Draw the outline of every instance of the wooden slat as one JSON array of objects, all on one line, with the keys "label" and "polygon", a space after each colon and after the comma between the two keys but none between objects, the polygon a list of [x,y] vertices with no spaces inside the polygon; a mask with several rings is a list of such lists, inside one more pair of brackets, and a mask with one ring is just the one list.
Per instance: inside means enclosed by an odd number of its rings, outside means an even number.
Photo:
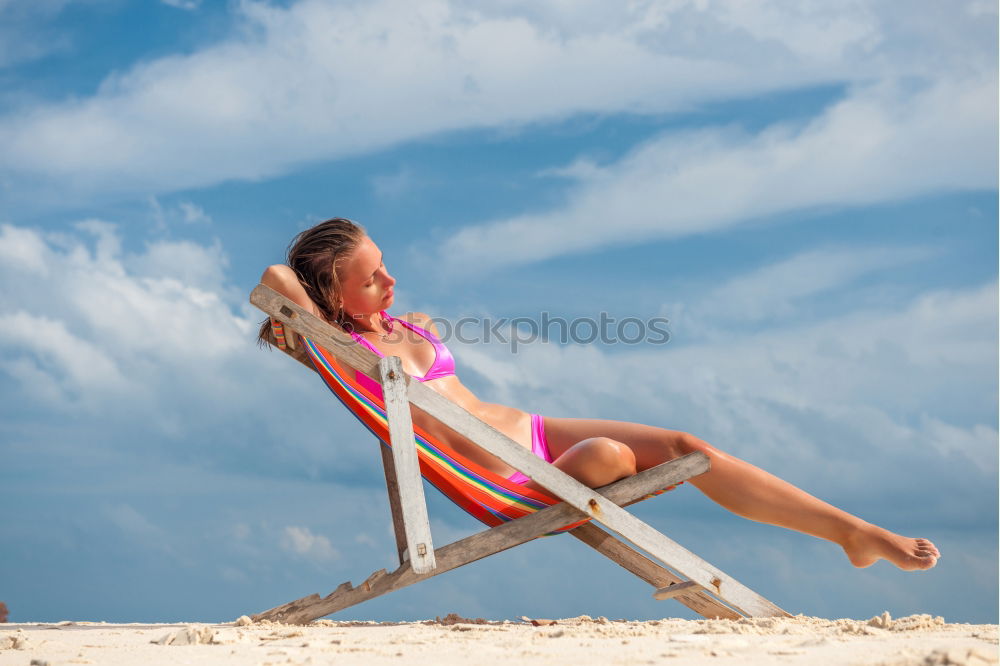
[{"label": "wooden slat", "polygon": [[400,358],[396,356],[380,358],[379,367],[400,504],[409,560],[415,573],[426,573],[435,568],[435,558],[429,521],[412,425],[409,401],[407,397],[407,377],[403,370]]},{"label": "wooden slat", "polygon": [[[581,512],[562,502],[519,519],[483,531],[437,549],[435,569],[425,574],[417,574],[407,565],[381,578],[372,589],[354,588],[349,581],[344,583],[326,597],[315,594],[276,607],[253,616],[254,620],[268,620],[289,623],[305,623],[488,556],[519,545],[585,517]],[[692,453],[649,469],[597,490],[611,501],[622,504],[633,502],[651,493],[707,471],[710,462],[703,453]],[[646,560],[602,530],[594,528],[602,537],[595,538],[586,531],[580,532],[584,525],[569,532],[657,587],[663,587],[677,578],[651,561],[645,566],[633,563],[627,553]],[[707,603],[695,598],[692,602],[680,596],[679,601],[708,617],[728,617],[728,609],[709,597]]]},{"label": "wooden slat", "polygon": [[[526,449],[459,406],[419,382],[412,382],[408,390],[410,402],[543,486],[566,503],[598,521],[620,536],[726,601],[730,605],[751,616],[787,616],[786,612],[763,597],[665,536],[631,514],[553,466],[540,460]],[[370,351],[363,349],[347,336],[264,285],[257,285],[250,301],[269,314],[273,314],[326,348],[338,358],[377,381],[378,357]]]},{"label": "wooden slat", "polygon": [[392,452],[384,446],[381,440],[376,438],[377,443],[381,454],[386,483],[395,540],[400,565],[404,564],[408,558],[405,532],[400,501],[398,484],[394,465]]},{"label": "wooden slat", "polygon": [[379,382],[380,378],[378,368],[379,356],[358,344],[348,335],[332,326],[265,285],[259,283],[251,293],[250,302],[266,313],[323,347],[340,360],[366,375],[374,381]]},{"label": "wooden slat", "polygon": [[290,331],[288,335],[285,336],[285,341],[286,347],[294,352],[299,347],[297,334],[294,331]]},{"label": "wooden slat", "polygon": [[685,581],[678,583],[672,583],[665,587],[657,589],[653,594],[653,598],[659,600],[664,600],[673,598],[685,593],[702,589],[697,584],[692,581]]}]

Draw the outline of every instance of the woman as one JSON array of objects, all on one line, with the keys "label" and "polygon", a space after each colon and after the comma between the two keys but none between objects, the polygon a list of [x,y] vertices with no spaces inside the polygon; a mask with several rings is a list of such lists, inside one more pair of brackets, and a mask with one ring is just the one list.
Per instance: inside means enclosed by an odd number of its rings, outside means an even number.
[{"label": "woman", "polygon": [[[941,555],[930,540],[900,536],[841,510],[748,463],[727,454],[689,433],[633,423],[595,419],[542,417],[510,407],[481,401],[454,375],[454,363],[427,314],[411,313],[397,319],[384,312],[393,305],[395,280],[387,271],[380,249],[357,223],[336,217],[300,233],[289,248],[287,264],[267,267],[260,281],[325,320],[346,330],[361,344],[382,356],[400,356],[404,371],[589,487],[598,487],[694,451],[704,452],[711,460],[711,470],[689,481],[718,504],[745,518],[792,529],[837,543],[856,567],[866,567],[883,558],[904,570],[930,569]],[[543,489],[510,466],[414,407],[413,422],[464,456],[501,475],[535,489]],[[274,344],[269,321],[261,327],[260,339]],[[361,374],[358,380],[372,382]]]}]

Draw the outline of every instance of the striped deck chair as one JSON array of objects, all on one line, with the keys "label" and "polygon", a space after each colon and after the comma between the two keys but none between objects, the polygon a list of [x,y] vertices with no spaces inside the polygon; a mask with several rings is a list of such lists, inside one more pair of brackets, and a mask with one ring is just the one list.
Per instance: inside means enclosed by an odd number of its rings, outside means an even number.
[{"label": "striped deck chair", "polygon": [[[620,508],[659,494],[709,468],[705,454],[690,454],[596,490],[587,488],[443,397],[406,375],[397,357],[379,357],[343,333],[261,284],[251,295],[251,302],[273,318],[277,347],[319,374],[333,394],[380,442],[400,567],[391,573],[379,569],[357,587],[346,581],[325,597],[314,594],[254,615],[253,619],[305,623],[536,538],[559,533],[569,533],[652,585],[656,599],[674,598],[705,617],[786,616],[786,612]],[[512,482],[461,455],[410,422],[410,403],[423,410],[546,487],[548,494]],[[490,529],[434,550],[420,477]],[[355,379],[357,371],[382,384],[384,399],[380,399]],[[646,550],[653,558],[641,554],[634,546]]]},{"label": "striped deck chair", "polygon": [[[421,476],[454,503],[478,520],[491,527],[520,518],[557,503],[558,499],[511,481],[473,462],[429,435],[418,426],[413,426],[414,440],[417,451]],[[339,362],[331,353],[308,338],[298,338],[315,370],[338,399],[384,446],[391,447],[388,420],[384,402],[357,381],[355,371]],[[560,528],[551,534],[572,529],[587,519]],[[284,329],[280,322],[275,328]],[[665,489],[653,493],[663,493]]]}]

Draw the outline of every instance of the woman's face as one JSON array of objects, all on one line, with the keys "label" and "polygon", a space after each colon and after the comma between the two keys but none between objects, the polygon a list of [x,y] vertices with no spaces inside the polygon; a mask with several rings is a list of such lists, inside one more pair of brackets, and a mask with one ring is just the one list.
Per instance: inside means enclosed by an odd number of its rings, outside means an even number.
[{"label": "woman's face", "polygon": [[392,305],[394,297],[392,286],[397,282],[388,272],[382,261],[382,252],[371,239],[365,236],[360,242],[357,248],[342,261],[339,271],[342,290],[343,308],[349,321],[356,315],[365,316],[387,309]]}]

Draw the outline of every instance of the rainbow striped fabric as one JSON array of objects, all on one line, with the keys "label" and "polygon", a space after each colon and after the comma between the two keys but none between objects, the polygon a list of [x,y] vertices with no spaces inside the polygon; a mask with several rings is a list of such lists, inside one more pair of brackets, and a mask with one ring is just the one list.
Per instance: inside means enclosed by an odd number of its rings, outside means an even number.
[{"label": "rainbow striped fabric", "polygon": [[[466,458],[414,425],[413,429],[421,474],[432,485],[469,514],[489,526],[494,526],[522,517],[559,502],[556,498],[512,482]],[[355,417],[386,446],[390,446],[388,423],[383,402],[357,382],[354,369],[341,363],[324,348],[314,343],[311,339],[298,336],[315,369],[332,392]],[[564,531],[582,524],[586,520],[565,526],[557,531]]]},{"label": "rainbow striped fabric", "polygon": [[[432,485],[469,514],[489,526],[495,526],[522,517],[559,502],[556,498],[513,482],[471,461],[428,434],[415,424],[413,428],[421,474]],[[298,336],[314,367],[329,388],[345,407],[385,446],[391,446],[384,403],[359,383],[354,369],[341,363],[325,349],[308,338]],[[569,530],[587,522],[588,518],[563,527],[551,534]],[[281,325],[277,322],[275,333],[283,333]]]}]

